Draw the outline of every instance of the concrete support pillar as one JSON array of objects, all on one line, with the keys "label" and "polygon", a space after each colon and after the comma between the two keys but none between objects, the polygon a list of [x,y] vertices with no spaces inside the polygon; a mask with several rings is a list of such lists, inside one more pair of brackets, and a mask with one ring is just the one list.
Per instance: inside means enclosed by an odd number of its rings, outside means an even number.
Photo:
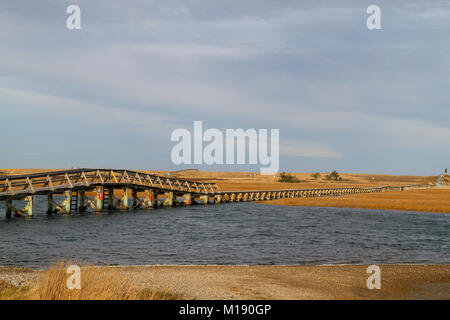
[{"label": "concrete support pillar", "polygon": [[164,206],[168,206],[170,207],[174,206],[175,202],[175,196],[174,192],[168,192],[167,195],[167,197],[163,204]]},{"label": "concrete support pillar", "polygon": [[103,198],[104,196],[103,191],[103,187],[99,187],[96,189],[95,204],[95,209],[93,209],[97,212],[101,212],[103,208]]},{"label": "concrete support pillar", "polygon": [[157,201],[157,195],[154,190],[150,189],[146,189],[145,194],[146,194],[144,202],[147,208],[152,208],[156,207]]},{"label": "concrete support pillar", "polygon": [[151,206],[152,208],[156,208],[158,205],[159,204],[158,199],[158,193],[153,190],[150,190],[150,200]]},{"label": "concrete support pillar", "polygon": [[128,198],[129,189],[130,188],[126,187],[124,189],[123,197],[122,195],[120,207],[123,210],[127,210],[129,209]]},{"label": "concrete support pillar", "polygon": [[222,201],[222,195],[216,195],[215,198],[215,202],[216,204],[220,204]]},{"label": "concrete support pillar", "polygon": [[188,193],[187,192],[184,196],[184,204],[188,206],[192,204],[192,194]]},{"label": "concrete support pillar", "polygon": [[11,218],[12,208],[12,201],[11,199],[7,199],[5,200],[6,210],[6,218]]},{"label": "concrete support pillar", "polygon": [[72,192],[70,190],[66,190],[65,192],[64,190],[64,196],[63,209],[63,213],[66,214],[70,214],[70,210],[71,198]]},{"label": "concrete support pillar", "polygon": [[27,200],[27,206],[26,204],[25,210],[27,213],[28,217],[32,217],[33,215],[33,196],[27,196],[25,199],[26,202]]},{"label": "concrete support pillar", "polygon": [[147,208],[151,208],[151,204],[150,199],[151,195],[150,194],[150,189],[146,189],[145,191],[144,206]]},{"label": "concrete support pillar", "polygon": [[207,195],[205,195],[201,197],[202,199],[203,204],[208,204],[209,202],[209,196]]}]

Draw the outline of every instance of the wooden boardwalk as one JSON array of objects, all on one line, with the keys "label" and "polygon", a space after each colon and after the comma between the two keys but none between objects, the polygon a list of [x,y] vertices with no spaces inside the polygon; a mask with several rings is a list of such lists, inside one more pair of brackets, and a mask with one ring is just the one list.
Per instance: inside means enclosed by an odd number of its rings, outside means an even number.
[{"label": "wooden boardwalk", "polygon": [[[268,200],[284,198],[336,196],[353,194],[424,188],[429,188],[429,185],[414,185],[395,187],[388,186],[364,188],[349,187],[337,188],[242,191],[220,191],[216,183],[199,182],[155,175],[129,170],[101,169],[76,169],[72,170],[55,171],[23,175],[0,176],[0,201],[5,201],[6,215],[9,219],[13,212],[15,216],[32,216],[35,196],[46,196],[48,205],[47,213],[69,214],[73,212],[84,212],[91,208],[93,211],[112,210],[116,209],[129,210],[131,201],[131,208],[155,208],[161,206],[172,206],[229,202]],[[25,200],[26,206],[18,210],[12,203],[17,200]],[[63,197],[63,201],[58,203],[54,200],[54,195]],[[115,190],[121,190],[121,198],[115,198]]]}]

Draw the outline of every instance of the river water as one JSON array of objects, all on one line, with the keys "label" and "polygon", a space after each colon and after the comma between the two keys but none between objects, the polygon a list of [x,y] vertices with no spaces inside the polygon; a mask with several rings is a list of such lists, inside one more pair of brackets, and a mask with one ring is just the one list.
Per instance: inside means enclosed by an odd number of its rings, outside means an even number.
[{"label": "river water", "polygon": [[39,268],[47,267],[53,261],[65,259],[103,265],[194,264],[254,265],[341,264],[423,263],[450,263],[450,214],[331,208],[275,206],[253,203],[236,203],[176,208],[143,209],[97,214],[93,213],[46,216],[46,198],[36,197],[33,219],[19,218],[5,219],[4,203],[0,205],[0,265]]}]

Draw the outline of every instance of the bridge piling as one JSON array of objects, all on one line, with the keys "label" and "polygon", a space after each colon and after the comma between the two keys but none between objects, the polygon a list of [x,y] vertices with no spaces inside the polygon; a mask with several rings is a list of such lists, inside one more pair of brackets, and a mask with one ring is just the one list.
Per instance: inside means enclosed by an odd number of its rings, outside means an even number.
[{"label": "bridge piling", "polygon": [[64,190],[64,200],[62,205],[63,211],[60,213],[66,214],[70,214],[71,212],[70,204],[71,202],[71,197],[72,193],[70,190],[66,190],[65,192]]},{"label": "bridge piling", "polygon": [[49,215],[53,214],[54,211],[53,206],[53,193],[48,193],[47,196],[47,205],[48,209],[47,210],[47,214]]},{"label": "bridge piling", "polygon": [[82,190],[79,195],[79,207],[78,209],[81,214],[87,210],[86,201],[86,197],[85,192],[86,191]]},{"label": "bridge piling", "polygon": [[190,206],[192,203],[192,194],[188,193],[187,192],[184,196],[184,201],[183,201],[186,206]]},{"label": "bridge piling", "polygon": [[141,207],[140,201],[138,197],[138,193],[135,187],[131,189],[132,197],[132,209],[135,209]]},{"label": "bridge piling", "polygon": [[33,204],[34,200],[33,196],[28,196],[25,201],[27,202],[26,209],[26,210],[28,217],[32,217],[33,215]]},{"label": "bridge piling", "polygon": [[103,187],[97,187],[95,191],[95,197],[94,202],[95,200],[95,206],[94,211],[97,212],[101,212],[103,208],[103,195],[104,197],[103,191]]},{"label": "bridge piling", "polygon": [[12,200],[10,199],[6,199],[5,203],[6,207],[6,218],[11,218],[12,210]]},{"label": "bridge piling", "polygon": [[120,200],[120,209],[124,210],[128,210],[129,208],[129,200],[128,195],[129,191],[129,187],[125,187],[124,190],[122,197]]},{"label": "bridge piling", "polygon": [[[108,200],[108,204],[107,209],[109,210],[113,210],[114,208],[114,199],[115,201],[114,194],[114,188],[108,188],[107,191]],[[105,197],[105,194],[104,195]]]},{"label": "bridge piling", "polygon": [[175,205],[175,200],[176,202],[174,192],[168,192],[167,195],[167,197],[163,203],[164,207],[165,206],[171,207]]}]

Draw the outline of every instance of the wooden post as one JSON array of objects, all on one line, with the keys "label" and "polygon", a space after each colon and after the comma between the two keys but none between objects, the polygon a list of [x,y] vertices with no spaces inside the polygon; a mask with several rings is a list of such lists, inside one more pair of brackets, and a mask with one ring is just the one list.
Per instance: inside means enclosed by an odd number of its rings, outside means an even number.
[{"label": "wooden post", "polygon": [[109,188],[108,195],[108,210],[113,210],[114,208],[114,188]]},{"label": "wooden post", "polygon": [[10,199],[6,199],[6,218],[11,218],[12,208],[12,200]]},{"label": "wooden post", "polygon": [[79,201],[79,212],[85,212],[87,208],[85,200],[85,191],[83,190],[81,190],[79,196],[80,194]]},{"label": "wooden post", "polygon": [[49,193],[48,195],[47,193],[47,201],[48,207],[47,214],[50,215],[53,213],[53,193]]}]

